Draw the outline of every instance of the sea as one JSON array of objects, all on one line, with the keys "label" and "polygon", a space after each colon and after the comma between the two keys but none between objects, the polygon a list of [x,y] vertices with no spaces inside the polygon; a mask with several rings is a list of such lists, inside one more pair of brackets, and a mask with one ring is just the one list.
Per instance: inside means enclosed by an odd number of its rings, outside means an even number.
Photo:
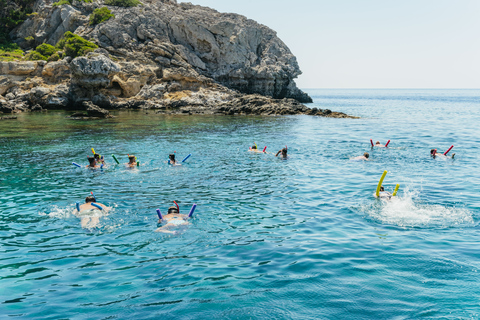
[{"label": "sea", "polygon": [[[66,117],[72,112],[50,110],[46,112],[18,114],[16,120],[0,120],[0,319],[476,319],[480,318],[480,174],[480,90],[384,90],[309,89],[313,107],[343,112],[360,119],[343,119],[308,116],[276,116],[160,115],[151,110],[114,111],[115,118],[99,120],[73,120]],[[157,209],[164,213],[176,200],[183,215],[198,204],[188,225],[176,228],[172,234],[156,232],[158,222]],[[82,203],[93,192],[99,202],[111,208],[94,227],[84,228],[75,212],[76,202]],[[107,160],[104,168],[94,170],[85,168],[93,149]],[[398,194],[390,200],[373,197],[384,170],[383,188],[391,193],[398,183]],[[180,160],[192,154],[180,167],[166,163],[172,152]],[[431,148],[443,152],[454,146],[447,157],[430,157]],[[135,155],[141,166],[127,168],[128,155]],[[287,146],[289,159],[281,160],[274,154]],[[255,143],[259,149],[267,148],[265,153],[248,152]],[[370,141],[387,144],[388,148],[372,148]],[[368,161],[351,160],[368,152]]]}]

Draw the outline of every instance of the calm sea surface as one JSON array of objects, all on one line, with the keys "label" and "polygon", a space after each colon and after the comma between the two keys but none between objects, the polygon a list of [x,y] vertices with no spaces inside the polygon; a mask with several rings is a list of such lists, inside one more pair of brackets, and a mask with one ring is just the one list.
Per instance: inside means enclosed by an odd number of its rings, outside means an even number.
[{"label": "calm sea surface", "polygon": [[[64,111],[19,115],[17,120],[0,121],[0,318],[85,319],[258,319],[351,319],[480,318],[480,171],[480,90],[309,90],[315,106],[356,115],[362,119],[335,119],[305,116],[168,116],[147,112],[118,112],[113,120],[69,121]],[[199,204],[190,225],[174,235],[155,233],[158,207],[165,212],[175,199],[186,214],[194,202]],[[76,200],[82,203],[92,190],[100,202],[114,208],[95,229],[83,229],[73,212]],[[389,170],[383,185],[390,191],[400,183],[399,199],[389,202],[377,200],[372,196],[383,170]],[[72,161],[85,165],[91,148],[105,156],[110,165],[102,171],[73,167]],[[137,170],[113,164],[112,154],[127,163],[127,154],[135,154],[142,165]],[[447,150],[452,144],[456,159],[430,159],[429,149]],[[167,165],[168,154],[175,151],[180,159],[192,152],[192,156],[181,168]],[[290,158],[285,162],[272,155],[287,144]],[[255,141],[260,148],[267,147],[268,154],[251,154],[247,150]],[[370,141],[390,142],[389,149],[370,149]],[[371,161],[361,162],[349,159],[369,151]]]}]

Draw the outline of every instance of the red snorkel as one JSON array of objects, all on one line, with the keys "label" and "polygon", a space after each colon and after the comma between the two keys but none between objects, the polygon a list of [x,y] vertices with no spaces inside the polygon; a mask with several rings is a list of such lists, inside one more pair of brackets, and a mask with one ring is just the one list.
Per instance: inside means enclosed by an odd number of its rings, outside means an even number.
[{"label": "red snorkel", "polygon": [[179,206],[176,202],[177,201],[173,201],[177,208],[178,213],[180,213]]}]

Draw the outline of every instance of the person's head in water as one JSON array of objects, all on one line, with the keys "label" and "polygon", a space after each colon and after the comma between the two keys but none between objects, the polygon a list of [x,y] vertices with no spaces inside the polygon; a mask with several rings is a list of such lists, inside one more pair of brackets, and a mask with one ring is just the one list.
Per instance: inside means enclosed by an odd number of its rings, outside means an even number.
[{"label": "person's head in water", "polygon": [[171,163],[175,163],[176,162],[175,158],[175,154],[169,154],[169,159]]},{"label": "person's head in water", "polygon": [[431,149],[430,153],[431,155],[435,155],[436,151],[435,149]]},{"label": "person's head in water", "polygon": [[85,200],[85,203],[96,202],[95,197],[91,196],[87,196]]},{"label": "person's head in water", "polygon": [[382,185],[380,188],[381,193],[382,192],[384,192],[384,187]]},{"label": "person's head in water", "polygon": [[128,156],[129,160],[129,163],[132,164],[136,162],[136,160],[135,162],[136,158],[134,155],[130,155]]},{"label": "person's head in water", "polygon": [[168,214],[178,214],[179,212],[178,213],[178,208],[176,206],[172,206],[168,208]]},{"label": "person's head in water", "polygon": [[381,143],[378,141],[377,140],[375,144],[378,145]]},{"label": "person's head in water", "polygon": [[95,157],[89,156],[88,159],[90,168],[91,167],[95,167],[96,163],[96,161]]},{"label": "person's head in water", "polygon": [[251,148],[251,149],[256,150],[257,148],[256,144],[255,146],[254,144]]},{"label": "person's head in water", "polygon": [[287,150],[288,152],[287,148],[283,148],[281,151],[283,157],[287,157]]},{"label": "person's head in water", "polygon": [[100,159],[100,155],[95,153],[94,156],[94,157],[96,160],[97,161],[101,160]]},{"label": "person's head in water", "polygon": [[364,157],[368,159],[369,157],[369,155],[366,151],[364,154]]}]

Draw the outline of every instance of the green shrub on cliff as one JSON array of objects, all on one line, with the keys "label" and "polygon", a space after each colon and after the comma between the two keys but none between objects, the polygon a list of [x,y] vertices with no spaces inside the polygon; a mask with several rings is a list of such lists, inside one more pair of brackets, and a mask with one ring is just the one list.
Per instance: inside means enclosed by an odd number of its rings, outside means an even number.
[{"label": "green shrub on cliff", "polygon": [[[30,53],[25,56],[25,60],[33,61],[38,60],[44,60],[49,61],[50,57],[56,54],[57,49],[53,46],[45,43],[43,43],[35,48],[37,49],[30,52]],[[55,61],[57,60],[52,60]]]},{"label": "green shrub on cliff", "polygon": [[44,60],[46,61],[47,59],[48,58],[38,52],[34,50],[33,50],[25,56],[25,60],[31,61]]},{"label": "green shrub on cliff", "polygon": [[[61,0],[59,1],[55,3],[54,2],[52,6],[55,6],[68,5],[66,4],[71,5],[73,1],[74,0]],[[76,1],[88,3],[92,3],[94,1],[92,0],[76,0]]]},{"label": "green shrub on cliff", "polygon": [[103,7],[94,10],[90,17],[90,25],[95,25],[103,22],[108,20],[113,17],[115,17],[107,7]]},{"label": "green shrub on cliff", "polygon": [[61,59],[61,57],[58,53],[54,53],[54,54],[50,56],[47,60],[49,62],[53,61],[57,61]]},{"label": "green shrub on cliff", "polygon": [[88,41],[81,37],[69,31],[64,34],[64,36],[57,44],[57,48],[65,50],[65,55],[73,58],[87,54],[89,52],[93,52],[98,46],[92,42]]},{"label": "green shrub on cliff", "polygon": [[0,43],[0,61],[8,61],[19,60],[23,59],[23,55],[24,53],[17,44],[13,43],[9,42],[11,43]]},{"label": "green shrub on cliff", "polygon": [[36,51],[47,58],[56,53],[56,51],[57,51],[55,47],[51,45],[46,43],[42,43],[42,44],[36,47]]},{"label": "green shrub on cliff", "polygon": [[136,0],[106,0],[105,3],[107,5],[125,7],[135,7],[142,4],[140,1]]}]

